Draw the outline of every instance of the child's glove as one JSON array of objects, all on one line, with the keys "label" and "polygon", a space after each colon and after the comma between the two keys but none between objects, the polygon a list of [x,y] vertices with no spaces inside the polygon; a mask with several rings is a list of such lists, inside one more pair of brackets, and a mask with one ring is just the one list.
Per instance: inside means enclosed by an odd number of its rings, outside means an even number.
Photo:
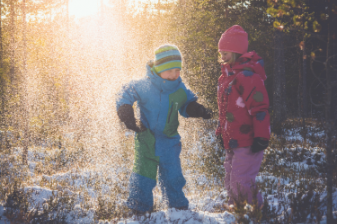
[{"label": "child's glove", "polygon": [[202,106],[199,110],[199,112],[198,112],[200,116],[204,119],[208,119],[212,118],[212,112],[211,110],[206,108]]},{"label": "child's glove", "polygon": [[257,138],[254,138],[253,143],[251,149],[253,153],[255,153],[263,150],[267,148],[269,143],[269,140],[264,138],[259,137],[255,137]]},{"label": "child's glove", "polygon": [[192,101],[194,102],[189,103],[186,109],[187,114],[191,117],[201,117],[205,119],[210,119],[212,116],[212,111],[208,109],[207,109],[202,105],[196,102],[197,101]]},{"label": "child's glove", "polygon": [[136,132],[141,132],[146,130],[146,127],[139,121],[140,124],[138,125],[136,124],[136,120],[134,116],[134,111],[131,105],[127,104],[123,104],[125,105],[121,105],[118,110],[117,113],[121,121],[125,124],[127,128]]}]

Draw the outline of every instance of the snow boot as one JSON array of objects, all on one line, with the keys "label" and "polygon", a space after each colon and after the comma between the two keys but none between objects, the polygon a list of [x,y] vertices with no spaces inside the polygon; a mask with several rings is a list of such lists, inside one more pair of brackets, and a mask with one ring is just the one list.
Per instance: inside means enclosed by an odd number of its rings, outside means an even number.
[{"label": "snow boot", "polygon": [[172,207],[170,208],[175,208],[177,210],[188,210],[188,206],[183,206],[181,207]]},{"label": "snow boot", "polygon": [[135,220],[139,220],[143,217],[145,217],[145,219],[148,215],[147,216],[148,212],[143,212],[128,208],[124,210],[124,218],[133,218]]},{"label": "snow boot", "polygon": [[126,218],[131,218],[133,217],[138,218],[142,216],[145,216],[147,212],[143,212],[133,209],[129,208],[126,204],[124,201],[122,209],[123,211],[123,217]]}]

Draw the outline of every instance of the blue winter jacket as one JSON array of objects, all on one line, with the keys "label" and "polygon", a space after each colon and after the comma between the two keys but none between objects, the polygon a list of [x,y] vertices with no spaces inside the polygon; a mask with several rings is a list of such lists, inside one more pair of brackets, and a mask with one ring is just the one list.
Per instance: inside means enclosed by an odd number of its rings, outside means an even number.
[{"label": "blue winter jacket", "polygon": [[[163,139],[156,144],[156,154],[158,154],[158,147],[164,147],[157,144],[159,143],[168,146],[175,142],[180,141],[180,137],[177,130],[179,124],[178,119],[178,112],[185,117],[190,117],[186,112],[186,109],[189,103],[198,100],[194,93],[186,87],[179,76],[178,80],[171,81],[163,79],[154,72],[148,64],[146,66],[147,71],[145,76],[138,80],[134,80],[123,86],[117,95],[116,105],[118,110],[120,106],[126,104],[133,105],[133,103],[137,101],[140,112],[140,119],[147,129],[148,127],[154,135],[157,140],[158,138]],[[165,140],[176,140],[169,143]]]}]

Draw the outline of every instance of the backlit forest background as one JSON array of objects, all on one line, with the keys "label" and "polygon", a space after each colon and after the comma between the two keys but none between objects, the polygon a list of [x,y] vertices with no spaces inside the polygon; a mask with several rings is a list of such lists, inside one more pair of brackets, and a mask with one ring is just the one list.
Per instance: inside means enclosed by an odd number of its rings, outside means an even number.
[{"label": "backlit forest background", "polygon": [[[221,34],[232,25],[238,24],[246,30],[249,40],[249,51],[255,50],[264,60],[267,78],[265,83],[270,99],[272,137],[261,172],[263,177],[274,176],[260,181],[260,188],[264,191],[266,198],[277,193],[279,197],[275,208],[266,206],[263,211],[238,210],[233,216],[233,222],[244,223],[300,223],[325,221],[330,224],[336,222],[337,153],[336,149],[337,111],[337,0],[105,0],[0,0],[1,13],[0,20],[0,202],[0,219],[20,223],[76,223],[98,223],[101,219],[114,223],[126,219],[121,208],[121,201],[127,197],[127,184],[133,161],[133,133],[126,131],[117,118],[115,104],[115,94],[125,82],[144,75],[146,62],[154,57],[154,49],[165,43],[172,43],[178,46],[183,56],[182,79],[199,96],[199,101],[214,111],[215,117],[210,121],[189,121],[181,118],[180,132],[183,137],[182,165],[188,181],[186,188],[187,194],[196,212],[204,211],[225,214],[215,205],[222,191],[223,167],[223,151],[214,137],[217,120],[216,87],[220,72],[219,56],[217,45]],[[50,195],[37,203],[31,201],[31,192],[45,192]],[[163,211],[159,192],[155,211]],[[163,212],[153,218],[142,222],[157,223]],[[304,169],[291,167],[294,162],[305,163]],[[282,191],[287,199],[281,200]],[[198,216],[197,220],[203,223],[203,219]],[[213,223],[222,223],[215,218]],[[199,203],[197,197],[205,200]]]}]

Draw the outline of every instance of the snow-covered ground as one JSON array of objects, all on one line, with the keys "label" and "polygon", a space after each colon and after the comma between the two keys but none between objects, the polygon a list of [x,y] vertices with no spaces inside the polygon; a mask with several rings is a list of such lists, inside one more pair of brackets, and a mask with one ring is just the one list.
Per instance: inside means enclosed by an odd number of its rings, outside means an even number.
[{"label": "snow-covered ground", "polygon": [[[127,195],[127,186],[132,164],[132,140],[130,133],[126,133],[126,141],[123,146],[129,148],[125,155],[113,153],[114,159],[109,155],[104,155],[94,160],[91,156],[85,156],[83,150],[51,149],[47,147],[30,148],[27,167],[20,167],[15,162],[15,157],[19,158],[22,152],[20,148],[15,148],[10,156],[2,155],[1,159],[7,159],[9,172],[19,172],[14,174],[22,179],[23,189],[28,201],[27,211],[36,211],[41,219],[48,217],[53,220],[62,217],[66,223],[194,223],[236,223],[238,215],[224,210],[221,205],[226,201],[227,192],[222,189],[221,181],[215,179],[195,168],[203,165],[202,158],[205,154],[201,143],[213,144],[216,139],[212,135],[201,138],[194,136],[188,136],[194,142],[182,154],[182,165],[187,183],[185,189],[186,196],[190,201],[189,210],[183,211],[166,208],[162,202],[160,190],[156,187],[154,191],[155,211],[144,216],[124,218],[110,215],[120,209]],[[299,144],[303,139],[298,136],[297,143],[280,149],[273,148],[273,145],[265,151],[265,157],[260,174],[256,179],[262,192],[270,207],[276,209],[279,219],[292,213],[289,205],[297,193],[304,192],[303,198],[310,188],[319,195],[319,209],[324,212],[327,208],[324,204],[326,194],[325,181],[323,173],[325,161],[324,149],[319,147],[307,147]],[[0,207],[0,224],[10,223],[5,213],[4,201]],[[337,215],[337,192],[333,194],[334,214]],[[288,140],[293,141],[296,135],[289,132]],[[82,159],[89,164],[79,166],[77,162]],[[326,223],[325,216],[322,212],[321,224]],[[246,206],[248,220],[251,207]],[[100,209],[106,210],[106,215],[99,214]],[[43,216],[44,211],[49,211],[48,216]],[[124,166],[117,161],[125,161]],[[313,198],[308,202],[313,203]]]}]

